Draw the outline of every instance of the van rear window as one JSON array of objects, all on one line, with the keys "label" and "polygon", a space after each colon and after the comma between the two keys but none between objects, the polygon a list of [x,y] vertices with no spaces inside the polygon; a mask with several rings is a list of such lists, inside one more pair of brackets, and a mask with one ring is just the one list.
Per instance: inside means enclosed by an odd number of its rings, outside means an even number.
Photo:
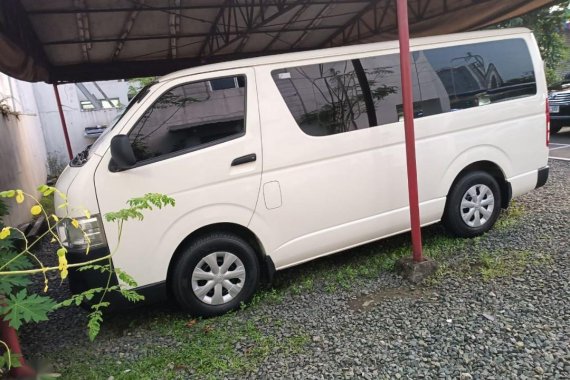
[{"label": "van rear window", "polygon": [[[396,53],[358,59],[284,68],[272,71],[272,75],[279,91],[300,128],[306,133],[313,136],[322,136],[352,131],[401,121],[403,117],[399,57]],[[535,95],[537,91],[532,60],[525,41],[521,39],[510,39],[417,51],[413,51],[411,64],[414,101],[414,117],[418,118],[475,107],[483,106],[522,97]]]}]

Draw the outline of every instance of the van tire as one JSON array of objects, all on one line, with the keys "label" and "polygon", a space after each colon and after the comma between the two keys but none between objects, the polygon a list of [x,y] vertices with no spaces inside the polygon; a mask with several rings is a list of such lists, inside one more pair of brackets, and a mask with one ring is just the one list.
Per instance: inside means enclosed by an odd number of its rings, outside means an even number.
[{"label": "van tire", "polygon": [[[221,315],[238,308],[241,304],[249,301],[259,286],[260,270],[256,253],[246,241],[235,235],[224,233],[211,233],[192,242],[185,248],[175,264],[170,284],[174,297],[181,308],[196,316],[208,317]],[[243,272],[243,276],[239,274]]]},{"label": "van tire", "polygon": [[[443,220],[444,225],[453,235],[461,237],[473,237],[481,235],[491,229],[499,215],[501,207],[501,195],[500,188],[495,178],[486,172],[482,171],[475,171],[467,173],[456,181],[449,193],[444,213]],[[469,205],[474,207],[461,207]]]}]

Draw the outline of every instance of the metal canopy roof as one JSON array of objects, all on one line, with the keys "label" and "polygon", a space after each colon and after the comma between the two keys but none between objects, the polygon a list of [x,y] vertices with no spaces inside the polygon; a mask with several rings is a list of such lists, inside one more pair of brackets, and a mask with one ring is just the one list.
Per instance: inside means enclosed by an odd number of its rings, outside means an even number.
[{"label": "metal canopy roof", "polygon": [[[21,80],[54,82],[67,81],[73,82],[160,75],[176,70],[203,64],[255,56],[375,41],[397,39],[396,0],[99,0],[1,0],[0,5],[0,71]],[[411,36],[421,36],[473,30],[517,16],[552,3],[552,0],[408,0]]]}]

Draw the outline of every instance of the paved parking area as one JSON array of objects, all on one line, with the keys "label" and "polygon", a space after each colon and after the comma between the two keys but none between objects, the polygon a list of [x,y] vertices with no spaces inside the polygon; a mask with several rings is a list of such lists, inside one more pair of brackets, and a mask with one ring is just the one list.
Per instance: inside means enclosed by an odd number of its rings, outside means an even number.
[{"label": "paved parking area", "polygon": [[557,134],[552,136],[550,145],[549,146],[550,151],[549,156],[552,159],[562,160],[566,161],[570,161],[570,127],[565,127]]}]

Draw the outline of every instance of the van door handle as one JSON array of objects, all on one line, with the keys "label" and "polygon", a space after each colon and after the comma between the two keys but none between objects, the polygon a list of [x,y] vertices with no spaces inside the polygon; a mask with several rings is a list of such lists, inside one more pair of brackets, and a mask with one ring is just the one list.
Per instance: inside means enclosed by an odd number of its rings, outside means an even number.
[{"label": "van door handle", "polygon": [[231,166],[235,166],[247,163],[256,161],[256,154],[254,153],[252,154],[250,154],[236,158],[232,161]]}]

